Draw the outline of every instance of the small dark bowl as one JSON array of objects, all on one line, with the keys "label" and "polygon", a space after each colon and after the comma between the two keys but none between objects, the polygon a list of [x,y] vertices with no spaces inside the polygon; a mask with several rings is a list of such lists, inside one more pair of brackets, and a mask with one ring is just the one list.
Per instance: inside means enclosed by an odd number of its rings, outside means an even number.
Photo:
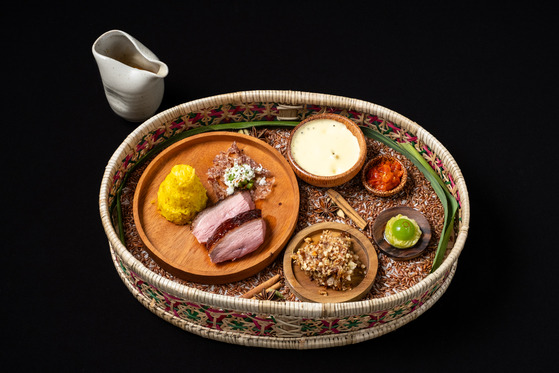
[{"label": "small dark bowl", "polygon": [[[362,170],[361,176],[361,180],[365,188],[371,193],[376,196],[381,197],[387,197],[392,196],[402,191],[407,181],[407,171],[401,161],[396,158],[389,156],[383,155],[379,155],[366,163]],[[376,189],[370,185],[367,181],[367,176],[368,170],[372,167],[385,160],[392,160],[398,162],[402,166],[403,172],[399,185],[394,188],[390,190],[384,191]]]}]

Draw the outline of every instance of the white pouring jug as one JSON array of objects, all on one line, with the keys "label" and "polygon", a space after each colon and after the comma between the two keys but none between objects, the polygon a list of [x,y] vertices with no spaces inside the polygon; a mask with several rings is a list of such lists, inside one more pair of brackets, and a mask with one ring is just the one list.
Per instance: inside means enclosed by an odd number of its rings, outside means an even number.
[{"label": "white pouring jug", "polygon": [[94,43],[92,47],[92,52],[97,63],[100,73],[106,96],[110,106],[115,113],[125,119],[132,122],[141,122],[152,116],[160,106],[164,91],[164,79],[168,73],[168,66],[158,59],[156,55],[129,34],[119,30],[111,30],[100,36]]}]

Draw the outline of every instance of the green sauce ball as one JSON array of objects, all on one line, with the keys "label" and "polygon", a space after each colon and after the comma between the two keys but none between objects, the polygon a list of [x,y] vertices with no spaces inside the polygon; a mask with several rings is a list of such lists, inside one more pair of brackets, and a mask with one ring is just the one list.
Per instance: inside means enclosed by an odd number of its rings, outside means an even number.
[{"label": "green sauce ball", "polygon": [[415,235],[416,229],[412,222],[408,219],[404,218],[397,219],[392,225],[392,233],[397,239],[406,241],[412,239]]},{"label": "green sauce ball", "polygon": [[403,215],[399,214],[393,217],[387,222],[384,233],[385,240],[392,246],[401,249],[406,249],[415,245],[421,236],[422,232],[416,221]]}]

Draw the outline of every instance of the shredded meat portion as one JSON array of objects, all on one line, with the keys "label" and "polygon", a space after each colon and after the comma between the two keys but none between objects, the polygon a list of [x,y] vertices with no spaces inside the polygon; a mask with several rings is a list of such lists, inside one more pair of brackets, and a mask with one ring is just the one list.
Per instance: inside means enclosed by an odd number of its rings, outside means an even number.
[{"label": "shredded meat portion", "polygon": [[209,182],[217,196],[220,200],[225,198],[229,195],[224,180],[224,175],[227,170],[237,164],[248,164],[255,172],[255,179],[253,185],[250,191],[253,200],[265,199],[271,192],[275,179],[269,171],[245,154],[243,150],[239,149],[235,141],[227,151],[220,152],[215,158],[213,162],[214,166],[208,169],[207,174]]}]

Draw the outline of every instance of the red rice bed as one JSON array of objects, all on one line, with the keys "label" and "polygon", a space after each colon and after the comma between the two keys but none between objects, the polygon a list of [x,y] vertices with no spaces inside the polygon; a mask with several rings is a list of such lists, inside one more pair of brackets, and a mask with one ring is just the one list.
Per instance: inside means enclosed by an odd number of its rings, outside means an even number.
[{"label": "red rice bed", "polygon": [[[367,139],[368,150],[367,160],[379,154],[386,154],[394,156],[401,160],[408,170],[408,181],[403,191],[395,197],[379,198],[371,195],[362,187],[359,175],[342,186],[335,188],[369,224],[363,231],[375,246],[378,255],[379,265],[376,279],[370,292],[364,299],[381,298],[406,290],[426,277],[430,271],[444,221],[444,211],[441,203],[428,181],[418,169],[405,157],[383,144],[371,139]],[[279,290],[287,301],[299,301],[284,282],[282,265],[283,255],[279,255],[276,261],[259,273],[242,281],[219,285],[210,285],[186,281],[176,277],[161,268],[149,255],[137,232],[134,222],[132,204],[136,185],[148,162],[130,174],[127,184],[124,186],[121,200],[123,213],[126,246],[130,253],[152,271],[176,282],[208,292],[224,295],[239,296],[276,274],[280,274],[282,286]],[[395,261],[381,252],[372,239],[372,224],[380,212],[394,206],[408,206],[416,209],[423,213],[431,225],[432,237],[428,247],[421,256],[407,261]],[[347,224],[358,229],[352,220],[347,217],[338,215],[338,209],[326,193],[326,188],[318,188],[299,180],[300,194],[300,209],[295,233],[310,225],[325,221],[333,221]],[[281,129],[253,129],[250,134],[261,139],[277,149],[285,156],[289,130]],[[275,300],[282,301],[281,297]]]}]

